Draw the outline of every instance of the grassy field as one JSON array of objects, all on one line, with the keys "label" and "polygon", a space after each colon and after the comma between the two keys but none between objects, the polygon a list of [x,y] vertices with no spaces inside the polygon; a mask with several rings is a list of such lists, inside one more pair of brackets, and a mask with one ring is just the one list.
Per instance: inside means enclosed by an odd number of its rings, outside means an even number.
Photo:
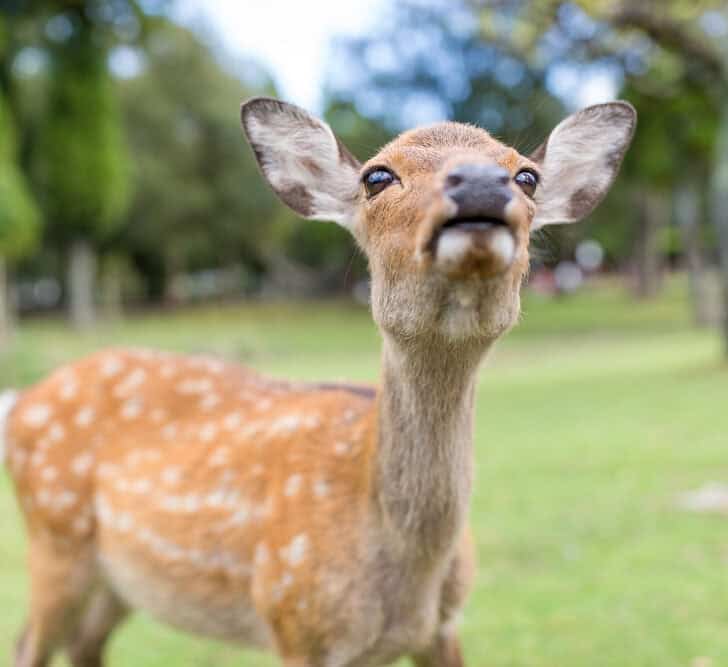
[{"label": "grassy field", "polygon": [[[720,348],[714,334],[691,330],[681,285],[675,282],[666,296],[657,302],[635,305],[616,287],[595,288],[570,299],[546,303],[535,297],[525,299],[523,323],[499,345],[482,371],[477,406],[477,481],[472,516],[481,561],[477,583],[461,627],[469,667],[716,667],[728,664],[728,516],[689,513],[675,508],[676,495],[712,480],[728,480],[728,368],[719,365]],[[275,374],[301,378],[375,380],[378,367],[378,338],[366,311],[349,305],[257,305],[140,316],[85,336],[74,335],[55,322],[37,321],[23,328],[15,343],[0,356],[0,386],[27,384],[61,362],[104,345],[119,343],[218,353]],[[139,614],[113,639],[110,664],[119,667],[275,665],[269,658],[174,633]],[[24,614],[26,583],[23,567],[24,540],[5,473],[0,474],[0,665],[9,664],[8,651]]]}]

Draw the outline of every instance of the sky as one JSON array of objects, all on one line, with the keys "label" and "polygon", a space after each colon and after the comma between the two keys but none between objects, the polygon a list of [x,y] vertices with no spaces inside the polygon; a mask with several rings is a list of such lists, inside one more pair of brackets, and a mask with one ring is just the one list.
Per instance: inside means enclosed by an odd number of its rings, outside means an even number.
[{"label": "sky", "polygon": [[285,99],[315,111],[320,111],[327,43],[336,35],[359,34],[367,30],[378,13],[383,0],[369,0],[365,3],[348,0],[248,0],[179,0],[174,13],[176,19],[192,28],[210,28],[216,33],[226,50],[235,55],[252,55],[271,70],[281,94]]},{"label": "sky", "polygon": [[[368,0],[364,3],[348,0],[178,0],[174,12],[175,19],[191,28],[215,34],[227,52],[234,56],[252,56],[270,71],[283,98],[316,112],[321,112],[322,100],[321,96],[326,67],[327,45],[334,36],[362,34],[375,27],[376,18],[381,16],[386,0]],[[612,72],[597,68],[587,69],[570,67],[555,71],[548,82],[549,87],[573,109],[614,99],[619,84]]]}]

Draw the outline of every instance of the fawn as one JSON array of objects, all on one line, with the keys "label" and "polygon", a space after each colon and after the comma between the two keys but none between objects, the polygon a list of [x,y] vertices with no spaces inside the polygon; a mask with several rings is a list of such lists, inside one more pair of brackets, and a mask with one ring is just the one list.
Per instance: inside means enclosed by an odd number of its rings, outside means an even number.
[{"label": "fawn", "polygon": [[31,592],[29,621],[16,647],[15,667],[44,667],[56,649],[66,648],[73,667],[101,666],[104,643],[132,608],[143,609],[178,628],[275,651],[287,667],[355,667],[386,664],[406,654],[420,667],[460,667],[464,664],[455,625],[476,569],[466,522],[473,470],[472,421],[476,371],[488,348],[519,318],[519,289],[527,271],[530,232],[544,225],[577,221],[593,209],[609,189],[631,139],[637,116],[624,101],[593,106],[565,118],[529,158],[474,126],[445,122],[403,133],[362,166],[324,123],[296,106],[258,97],[242,106],[243,127],[265,178],[284,202],[303,217],[335,221],[349,230],[368,257],[372,281],[371,308],[383,342],[380,388],[292,383],[267,379],[241,367],[212,359],[130,349],[107,350],[61,368],[35,386],[1,400],[7,461],[27,527]]}]

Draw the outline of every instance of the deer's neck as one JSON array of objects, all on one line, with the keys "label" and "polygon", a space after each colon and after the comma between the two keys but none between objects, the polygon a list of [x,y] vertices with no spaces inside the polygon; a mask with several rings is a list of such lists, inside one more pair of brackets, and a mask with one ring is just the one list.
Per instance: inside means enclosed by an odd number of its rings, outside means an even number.
[{"label": "deer's neck", "polygon": [[474,386],[477,367],[485,351],[483,344],[454,347],[427,342],[401,343],[385,336],[383,354],[383,375],[378,408],[379,428],[375,480],[375,491],[386,528],[392,532],[393,540],[416,557],[431,560],[448,553],[459,535],[467,514],[471,490],[473,465],[472,446]]}]

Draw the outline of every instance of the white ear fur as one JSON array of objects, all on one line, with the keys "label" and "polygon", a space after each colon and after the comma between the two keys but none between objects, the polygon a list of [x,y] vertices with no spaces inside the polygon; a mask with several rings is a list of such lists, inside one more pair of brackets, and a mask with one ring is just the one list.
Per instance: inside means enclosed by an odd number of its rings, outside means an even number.
[{"label": "white ear fur", "polygon": [[241,112],[242,125],[264,175],[282,201],[304,218],[333,221],[351,228],[359,186],[359,163],[338,140],[329,126],[296,106],[268,98],[255,98],[242,105]]},{"label": "white ear fur", "polygon": [[590,213],[603,198],[613,183],[633,135],[636,124],[636,111],[629,103],[618,101],[588,107],[568,117],[556,126],[546,141],[530,156],[534,161],[541,164],[541,182],[536,193],[537,210],[532,226],[532,230],[551,224],[577,222]]}]

